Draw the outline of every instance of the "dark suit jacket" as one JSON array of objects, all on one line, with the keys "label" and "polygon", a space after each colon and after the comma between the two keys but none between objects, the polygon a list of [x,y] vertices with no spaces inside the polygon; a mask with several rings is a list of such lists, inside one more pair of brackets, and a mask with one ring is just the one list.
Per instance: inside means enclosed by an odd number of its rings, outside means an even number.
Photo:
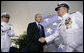
[{"label": "dark suit jacket", "polygon": [[[42,52],[43,50],[43,45],[48,44],[45,42],[46,43],[41,43],[38,41],[40,37],[39,30],[37,26],[36,22],[31,23],[29,24],[27,29],[28,41],[28,52]],[[42,25],[41,24],[42,32],[42,37],[45,37],[44,29]]]}]

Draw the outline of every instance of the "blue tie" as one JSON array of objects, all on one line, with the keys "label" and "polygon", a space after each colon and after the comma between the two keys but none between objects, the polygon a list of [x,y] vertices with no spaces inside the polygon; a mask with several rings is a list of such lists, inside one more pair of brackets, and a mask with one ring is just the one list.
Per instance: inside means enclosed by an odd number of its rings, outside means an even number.
[{"label": "blue tie", "polygon": [[39,23],[38,25],[40,36],[41,38],[42,36],[42,32],[41,25]]}]

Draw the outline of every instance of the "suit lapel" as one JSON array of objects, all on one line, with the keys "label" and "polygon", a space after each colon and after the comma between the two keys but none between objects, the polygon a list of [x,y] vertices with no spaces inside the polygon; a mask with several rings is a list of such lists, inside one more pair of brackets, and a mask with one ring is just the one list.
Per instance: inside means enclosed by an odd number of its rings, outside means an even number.
[{"label": "suit lapel", "polygon": [[38,27],[35,21],[34,24],[35,22],[35,27],[37,31],[38,29],[38,33],[39,31]]}]

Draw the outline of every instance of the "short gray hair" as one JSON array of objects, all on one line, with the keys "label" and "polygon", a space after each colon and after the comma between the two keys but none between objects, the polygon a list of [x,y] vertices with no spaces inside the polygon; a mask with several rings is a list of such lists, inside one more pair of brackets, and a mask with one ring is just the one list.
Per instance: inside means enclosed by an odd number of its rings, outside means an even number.
[{"label": "short gray hair", "polygon": [[35,16],[36,19],[38,15],[42,15],[39,13],[38,12]]}]

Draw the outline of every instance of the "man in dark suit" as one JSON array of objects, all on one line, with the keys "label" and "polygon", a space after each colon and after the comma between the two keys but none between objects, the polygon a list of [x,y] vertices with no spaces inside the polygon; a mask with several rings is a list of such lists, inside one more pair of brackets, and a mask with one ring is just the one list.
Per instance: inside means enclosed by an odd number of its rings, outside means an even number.
[{"label": "man in dark suit", "polygon": [[35,17],[35,22],[29,23],[27,30],[28,40],[28,52],[43,52],[43,45],[45,45],[46,50],[47,48],[47,43],[46,42],[42,43],[40,42],[40,38],[43,37],[45,37],[44,28],[41,24],[42,17],[41,14],[36,14]]}]

